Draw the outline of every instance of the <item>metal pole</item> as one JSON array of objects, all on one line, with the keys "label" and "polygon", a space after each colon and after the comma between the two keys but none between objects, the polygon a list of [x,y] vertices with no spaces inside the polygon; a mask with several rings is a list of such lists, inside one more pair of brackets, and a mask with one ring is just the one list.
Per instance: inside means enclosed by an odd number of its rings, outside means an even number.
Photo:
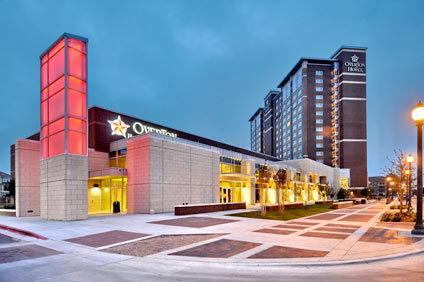
[{"label": "metal pole", "polygon": [[409,164],[409,168],[408,181],[408,210],[410,210],[412,209],[411,202],[412,196],[411,198],[412,192],[411,194],[412,186],[411,188],[412,171],[412,164],[411,162],[407,163]]},{"label": "metal pole", "polygon": [[400,213],[402,217],[403,211],[403,182],[402,184],[403,180],[403,173],[401,173],[399,185],[398,188],[399,186],[399,191],[398,195],[400,203]]},{"label": "metal pole", "polygon": [[422,216],[423,208],[423,198],[422,175],[422,122],[417,122],[417,130],[418,135],[417,138],[417,206],[416,223],[411,233],[417,235],[424,235],[424,229]]}]

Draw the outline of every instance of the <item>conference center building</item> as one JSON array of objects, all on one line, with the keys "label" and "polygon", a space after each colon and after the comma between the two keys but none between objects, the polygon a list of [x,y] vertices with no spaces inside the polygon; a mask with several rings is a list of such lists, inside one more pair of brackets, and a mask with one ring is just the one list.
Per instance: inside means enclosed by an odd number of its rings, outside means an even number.
[{"label": "conference center building", "polygon": [[[265,192],[265,201],[270,204],[281,202],[313,202],[326,200],[329,188],[336,191],[349,181],[349,170],[329,166],[310,159],[282,160],[277,157],[241,148],[188,133],[122,113],[96,106],[87,108],[87,38],[65,33],[40,56],[40,127],[39,132],[27,138],[18,139],[11,147],[11,174],[16,183],[16,216],[37,216],[49,220],[75,220],[86,219],[90,214],[127,213],[154,213],[173,212],[176,205],[245,202],[248,206],[259,203],[260,188]],[[287,181],[283,187],[278,187],[272,177],[266,183],[265,188],[258,174],[260,169],[285,170]]]}]

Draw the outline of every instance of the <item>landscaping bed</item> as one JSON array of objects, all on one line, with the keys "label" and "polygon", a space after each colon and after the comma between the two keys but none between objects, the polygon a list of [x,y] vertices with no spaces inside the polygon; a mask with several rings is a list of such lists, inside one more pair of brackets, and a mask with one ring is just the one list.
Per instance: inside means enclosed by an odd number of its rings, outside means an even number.
[{"label": "landscaping bed", "polygon": [[280,220],[285,221],[304,217],[313,215],[323,213],[334,210],[331,203],[327,204],[322,204],[308,205],[305,207],[301,207],[285,210],[282,214],[277,211],[271,211],[267,212],[265,216],[261,216],[261,211],[243,212],[241,213],[229,214],[226,216],[233,216],[253,218],[263,219]]},{"label": "landscaping bed", "polygon": [[401,216],[400,212],[395,212],[387,211],[389,212],[385,212],[381,218],[380,222],[415,222],[416,220],[416,213],[412,211],[407,211],[402,213],[402,215]]}]

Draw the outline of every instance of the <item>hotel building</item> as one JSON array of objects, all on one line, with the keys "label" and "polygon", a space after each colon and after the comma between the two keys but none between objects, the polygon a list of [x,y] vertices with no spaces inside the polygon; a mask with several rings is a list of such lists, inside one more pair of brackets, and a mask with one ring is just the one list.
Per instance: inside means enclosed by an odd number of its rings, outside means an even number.
[{"label": "hotel building", "polygon": [[302,58],[297,63],[278,85],[279,91],[271,91],[264,97],[264,108],[259,108],[249,120],[251,136],[251,150],[264,153],[285,160],[308,158],[333,167],[346,168],[350,169],[350,187],[367,187],[367,150],[366,127],[366,52],[367,48],[342,46],[328,59]]},{"label": "hotel building", "polygon": [[[287,184],[277,193],[277,187],[271,178],[265,189],[268,204],[276,204],[278,194],[281,202],[313,202],[327,199],[327,187],[339,188],[341,179],[349,179],[349,170],[332,167],[306,158],[284,161],[274,156],[237,147],[147,121],[121,113],[95,106],[87,109],[87,39],[65,33],[41,55],[40,132],[25,139],[18,139],[11,147],[11,170],[16,181],[16,216],[40,215],[43,220],[75,220],[87,218],[89,214],[118,212],[135,213],[150,213],[173,212],[175,205],[211,203],[244,202],[248,205],[254,205],[259,202],[259,193],[257,171],[264,168],[283,169],[287,171]],[[271,126],[265,122],[263,126]]]}]

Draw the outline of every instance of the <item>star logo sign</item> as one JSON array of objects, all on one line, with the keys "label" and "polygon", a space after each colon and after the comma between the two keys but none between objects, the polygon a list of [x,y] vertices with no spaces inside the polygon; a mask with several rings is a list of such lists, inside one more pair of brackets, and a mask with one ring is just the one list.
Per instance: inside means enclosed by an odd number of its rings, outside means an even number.
[{"label": "star logo sign", "polygon": [[126,124],[122,121],[120,116],[118,116],[118,118],[112,121],[107,120],[111,126],[112,131],[112,135],[115,135],[126,136],[126,132],[127,130],[130,126]]},{"label": "star logo sign", "polygon": [[358,56],[357,57],[355,53],[351,58],[352,60],[352,62],[358,62],[359,57]]}]

